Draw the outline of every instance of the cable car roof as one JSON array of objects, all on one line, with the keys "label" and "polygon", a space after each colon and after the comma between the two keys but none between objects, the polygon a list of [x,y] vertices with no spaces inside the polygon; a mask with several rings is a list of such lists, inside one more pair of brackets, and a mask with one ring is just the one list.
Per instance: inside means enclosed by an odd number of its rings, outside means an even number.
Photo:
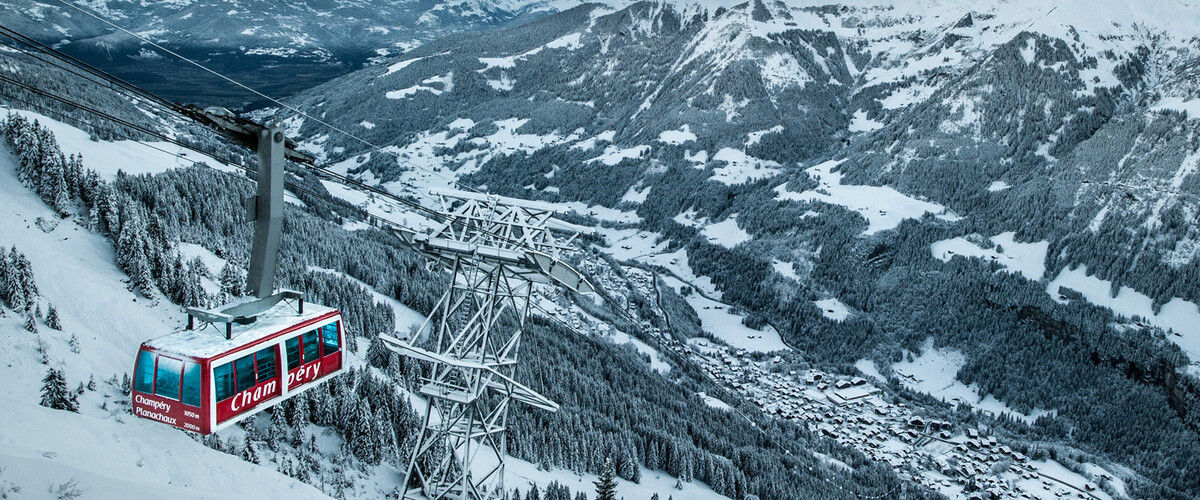
[{"label": "cable car roof", "polygon": [[310,303],[304,303],[304,314],[297,314],[295,305],[281,302],[257,316],[257,321],[246,325],[232,324],[232,339],[225,339],[224,325],[203,324],[192,330],[182,329],[167,335],[146,341],[144,346],[158,350],[196,358],[210,358],[226,352],[232,351],[286,329],[294,325],[315,319],[336,311],[332,308]]}]

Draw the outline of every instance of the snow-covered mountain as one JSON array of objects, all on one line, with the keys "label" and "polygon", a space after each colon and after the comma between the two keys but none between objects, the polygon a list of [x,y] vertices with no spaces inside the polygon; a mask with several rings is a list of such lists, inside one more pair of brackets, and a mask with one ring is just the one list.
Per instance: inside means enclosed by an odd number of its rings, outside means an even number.
[{"label": "snow-covered mountain", "polygon": [[[419,46],[402,44],[364,15],[353,34],[333,33],[333,9],[289,5],[297,31],[264,22],[205,27],[237,42],[239,58],[260,47],[284,48],[260,57],[323,59],[324,41],[388,40],[379,63],[304,91],[288,101],[311,117],[266,108],[258,117],[279,116],[310,152],[335,169],[416,199],[454,180],[497,194],[546,200],[575,211],[571,221],[596,226],[602,237],[586,242],[642,279],[658,300],[635,303],[638,310],[681,308],[681,318],[663,314],[680,342],[704,336],[751,352],[712,360],[737,367],[723,383],[772,416],[801,399],[778,381],[814,369],[870,377],[923,418],[952,420],[957,432],[982,427],[1105,487],[1102,497],[1194,498],[1200,488],[1200,231],[1193,222],[1200,211],[1200,7],[1194,0],[1078,3],[913,1],[812,6],[779,1],[680,1],[590,4],[461,2],[388,4],[424,30]],[[912,479],[951,496],[962,496],[1008,470],[961,440],[962,456],[934,441],[902,459],[866,459],[841,447],[877,448],[870,423],[845,434],[833,414],[816,411],[812,422],[786,428],[814,448],[819,473],[848,470],[866,485]],[[774,444],[740,442],[748,423],[728,417],[736,445],[700,453],[713,489],[744,493],[750,484],[767,497],[790,498],[814,482]],[[627,338],[633,360],[623,370],[585,376],[634,392],[648,383],[672,397],[637,399],[638,412],[671,418],[651,401],[680,406],[702,426],[722,418],[693,407],[694,382],[670,378],[695,369],[665,362],[665,350]],[[566,392],[579,406],[551,420],[524,414],[513,423],[520,450],[557,465],[585,463],[561,436],[588,436],[622,417],[587,405],[595,399]],[[703,443],[722,425],[661,439],[662,425],[637,421],[627,434],[659,451]],[[257,4],[177,3],[206,20]],[[326,184],[326,188],[369,211],[395,210],[380,201]],[[383,147],[377,151],[328,128],[315,117]],[[178,41],[215,52],[218,37]],[[115,35],[94,32],[81,38],[100,48]],[[539,378],[564,374],[547,360],[536,369]],[[624,451],[627,443],[603,433],[603,447]],[[627,371],[642,377],[627,385],[609,380]],[[838,446],[806,435],[801,429],[837,438]],[[187,18],[159,35],[186,33]],[[634,277],[622,276],[615,286],[636,289]],[[56,23],[69,31],[81,19]]]},{"label": "snow-covered mountain", "polygon": [[[204,63],[271,96],[282,97],[359,68],[373,60],[407,50],[429,40],[458,32],[509,26],[580,4],[574,0],[510,0],[501,2],[418,0],[403,1],[353,0],[286,2],[271,0],[137,2],[120,0],[87,0],[72,3],[115,24]],[[245,91],[222,91],[223,82],[77,10],[54,0],[35,0],[0,4],[0,23],[45,42],[177,101],[206,105],[219,104],[236,108],[261,99]],[[175,74],[186,82],[163,80],[163,74]]]},{"label": "snow-covered mountain", "polygon": [[[385,148],[374,152],[306,117],[282,113],[311,150],[343,171],[414,197],[450,178],[500,194],[543,199],[577,209],[580,222],[603,225],[605,251],[710,282],[711,290],[749,313],[748,325],[773,327],[789,345],[819,359],[847,362],[870,358],[889,365],[931,341],[953,345],[965,354],[956,378],[1024,413],[1051,408],[1057,415],[1041,432],[1126,464],[1164,488],[1145,495],[1190,496],[1200,489],[1154,457],[1163,452],[1198,470],[1192,443],[1200,425],[1200,263],[1194,219],[1200,208],[1196,165],[1200,155],[1200,5],[1189,1],[1069,3],[928,1],[811,6],[757,0],[748,2],[650,2],[583,6],[518,27],[438,40],[296,96],[289,103]],[[1126,417],[1134,414],[1156,421],[1154,437],[1138,445],[1124,436],[1146,426]],[[1114,385],[1102,396],[1063,380],[1101,380]]]}]

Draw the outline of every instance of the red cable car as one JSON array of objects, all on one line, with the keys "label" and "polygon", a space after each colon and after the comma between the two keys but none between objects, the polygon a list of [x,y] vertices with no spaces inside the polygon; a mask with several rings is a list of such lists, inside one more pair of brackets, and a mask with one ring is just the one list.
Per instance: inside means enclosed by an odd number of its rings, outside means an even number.
[{"label": "red cable car", "polygon": [[[257,196],[245,200],[248,220],[256,223],[246,282],[247,299],[215,309],[188,308],[187,329],[142,343],[136,358],[131,398],[134,415],[202,434],[211,434],[315,386],[344,371],[343,349],[345,332],[339,310],[306,304],[301,293],[288,290],[272,293],[283,224],[284,186],[284,157],[304,161],[304,155],[289,147],[279,124],[266,127],[248,122],[231,122],[222,118],[211,122],[222,132],[259,151]],[[203,324],[195,329],[197,318]]]},{"label": "red cable car", "polygon": [[342,354],[344,334],[340,312],[328,307],[306,304],[300,299],[296,308],[281,302],[241,324],[237,318],[224,322],[226,330],[223,335],[208,328],[192,329],[193,320],[189,315],[189,328],[142,343],[136,359],[131,399],[134,415],[202,434],[216,432],[291,397],[318,385],[322,381],[345,370]]}]

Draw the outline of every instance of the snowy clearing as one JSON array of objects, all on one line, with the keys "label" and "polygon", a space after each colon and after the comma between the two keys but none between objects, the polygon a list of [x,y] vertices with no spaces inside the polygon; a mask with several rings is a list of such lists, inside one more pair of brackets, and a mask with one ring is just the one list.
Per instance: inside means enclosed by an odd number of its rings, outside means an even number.
[{"label": "snowy clearing", "polygon": [[820,309],[823,316],[834,321],[843,321],[848,318],[851,314],[849,307],[836,298],[825,299],[814,301],[814,304]]},{"label": "snowy clearing", "polygon": [[403,69],[414,63],[423,59],[423,57],[414,58],[406,60],[395,63],[389,66],[387,70],[381,77],[390,75]]},{"label": "snowy clearing", "polygon": [[772,177],[779,174],[779,164],[773,161],[759,159],[748,155],[744,151],[731,148],[722,148],[712,157],[712,161],[722,161],[727,164],[715,169],[710,179],[729,185],[737,185],[760,179]]},{"label": "snowy clearing", "polygon": [[658,140],[661,142],[674,145],[680,145],[687,142],[695,141],[697,137],[695,134],[690,131],[689,125],[685,124],[678,130],[671,130],[660,132]]},{"label": "snowy clearing", "polygon": [[928,338],[923,346],[921,355],[914,357],[912,361],[905,361],[893,364],[891,369],[900,379],[903,384],[911,389],[928,394],[952,404],[961,402],[982,411],[996,415],[1005,413],[1029,423],[1050,412],[1043,410],[1035,410],[1030,414],[1019,413],[990,395],[980,397],[977,386],[973,384],[969,386],[955,379],[957,372],[965,363],[965,356],[957,350],[950,348],[933,349],[933,340]]},{"label": "snowy clearing", "polygon": [[931,244],[931,252],[934,258],[947,262],[958,256],[970,258],[975,257],[988,261],[996,262],[1007,271],[1020,274],[1030,280],[1040,280],[1045,273],[1045,260],[1049,245],[1048,241],[1025,243],[1015,242],[1015,232],[1004,232],[990,238],[991,248],[982,247],[962,237],[938,241]]},{"label": "snowy clearing", "polygon": [[852,132],[868,132],[880,129],[885,125],[883,123],[867,118],[866,112],[862,110],[859,110],[854,113],[851,121],[848,130]]},{"label": "snowy clearing", "polygon": [[[708,299],[695,292],[684,298],[700,317],[702,329],[735,348],[745,349],[749,351],[766,352],[789,349],[775,329],[769,326],[762,330],[755,330],[743,324],[743,316],[729,312],[730,307],[726,304]],[[678,293],[685,284],[672,276],[662,276],[664,282]]]},{"label": "snowy clearing", "polygon": [[1167,338],[1182,348],[1192,362],[1192,373],[1200,370],[1200,310],[1195,303],[1176,298],[1162,305],[1156,315],[1153,310],[1153,299],[1131,288],[1122,286],[1113,297],[1111,281],[1088,275],[1086,266],[1080,266],[1073,269],[1063,269],[1054,280],[1047,285],[1046,291],[1055,300],[1061,303],[1067,303],[1060,291],[1060,287],[1065,287],[1079,292],[1089,303],[1112,310],[1115,314],[1128,318],[1139,317],[1148,324],[1161,328],[1169,332]]},{"label": "snowy clearing", "polygon": [[819,188],[799,193],[787,191],[784,184],[776,187],[776,200],[807,201],[819,201],[842,206],[859,213],[869,222],[868,227],[864,234],[868,235],[895,228],[905,219],[922,217],[925,213],[937,214],[943,218],[954,218],[942,206],[907,196],[888,186],[846,185],[841,183],[843,174],[832,171],[846,160],[832,160],[810,167],[805,171],[819,183]]},{"label": "snowy clearing", "polygon": [[586,163],[599,162],[609,166],[614,166],[626,159],[639,159],[649,152],[650,147],[645,145],[628,148],[621,148],[614,145],[609,145],[600,156],[587,160]]},{"label": "snowy clearing", "polygon": [[732,248],[744,242],[750,241],[752,239],[751,235],[737,225],[736,214],[720,222],[706,225],[701,231],[708,241],[728,248]]},{"label": "snowy clearing", "polygon": [[708,395],[703,392],[699,392],[698,394],[704,401],[708,406],[725,411],[728,411],[732,409],[732,407],[723,401],[717,398]]},{"label": "snowy clearing", "polygon": [[796,272],[793,263],[776,260],[772,260],[772,266],[776,272],[786,277],[796,281],[800,281],[800,277]]}]

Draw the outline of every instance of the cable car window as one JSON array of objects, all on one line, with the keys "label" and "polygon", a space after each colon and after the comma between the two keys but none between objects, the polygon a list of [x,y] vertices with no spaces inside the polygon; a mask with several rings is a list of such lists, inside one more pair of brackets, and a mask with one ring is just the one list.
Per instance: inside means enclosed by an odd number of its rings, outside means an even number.
[{"label": "cable car window", "polygon": [[183,361],[170,358],[164,356],[159,359],[156,373],[155,390],[156,395],[176,400],[180,400],[180,385]]},{"label": "cable car window", "polygon": [[226,363],[214,369],[215,396],[217,401],[223,401],[233,396],[235,393],[234,389],[232,363]]},{"label": "cable car window", "polygon": [[201,368],[199,364],[195,363],[185,362],[183,372],[182,398],[182,402],[187,405],[197,407],[201,406]]},{"label": "cable car window", "polygon": [[255,363],[253,353],[239,359],[234,362],[236,379],[237,392],[241,392],[251,388],[256,385]]},{"label": "cable car window", "polygon": [[276,351],[273,346],[262,349],[255,354],[257,361],[257,377],[259,381],[265,381],[276,377]]},{"label": "cable car window", "polygon": [[328,355],[337,351],[339,347],[339,343],[337,327],[337,323],[331,323],[320,328],[324,355]]},{"label": "cable car window", "polygon": [[155,364],[154,353],[147,351],[140,351],[136,364],[134,380],[134,390],[145,393],[151,393],[153,390],[154,370]]},{"label": "cable car window", "polygon": [[300,337],[294,337],[286,341],[286,354],[288,362],[288,369],[291,370],[299,366],[302,362],[300,354]]},{"label": "cable car window", "polygon": [[319,358],[319,346],[317,336],[317,329],[304,334],[303,337],[304,359],[305,363],[313,361]]}]

